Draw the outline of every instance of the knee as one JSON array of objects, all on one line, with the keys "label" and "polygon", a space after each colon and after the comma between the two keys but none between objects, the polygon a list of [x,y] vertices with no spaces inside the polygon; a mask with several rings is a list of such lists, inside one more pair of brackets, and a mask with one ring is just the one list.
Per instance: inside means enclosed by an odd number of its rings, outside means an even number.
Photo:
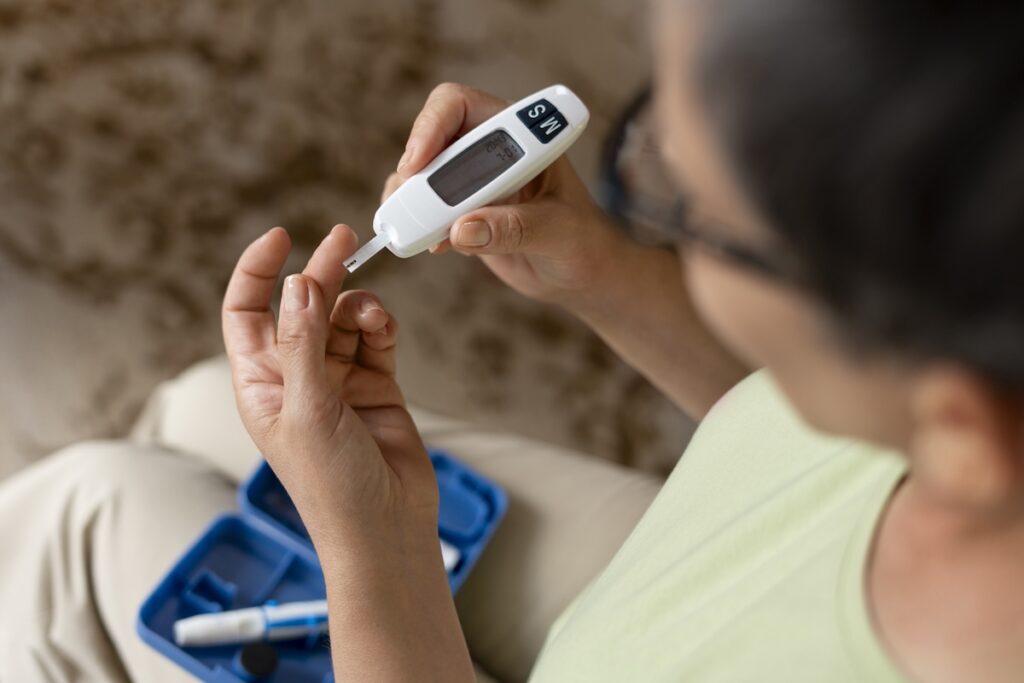
[{"label": "knee", "polygon": [[234,399],[231,372],[226,356],[222,355],[201,361],[188,368],[164,385],[165,400],[173,408],[180,408],[179,404],[186,406],[218,404],[224,403],[234,409]]},{"label": "knee", "polygon": [[236,490],[233,484],[204,464],[162,448],[118,441],[94,441],[74,445],[57,453],[44,463],[46,468],[25,490],[35,505],[44,505],[47,511],[43,516],[71,535],[91,534],[94,539],[107,539],[105,547],[109,548],[119,544],[118,538],[141,539],[158,528],[175,549],[183,547],[216,517],[234,507]]},{"label": "knee", "polygon": [[98,505],[110,504],[116,501],[138,503],[143,507],[147,500],[155,501],[193,478],[211,474],[197,464],[159,447],[124,441],[109,440],[80,442],[58,451],[41,463],[43,470],[40,475],[50,480],[47,488],[55,496],[62,491],[64,498],[74,498],[80,502]]},{"label": "knee", "polygon": [[183,371],[176,377],[169,382],[171,386],[185,390],[195,388],[205,391],[209,391],[211,387],[218,387],[230,391],[231,383],[231,370],[225,355],[219,355],[196,363]]},{"label": "knee", "polygon": [[97,482],[112,485],[132,477],[140,466],[140,461],[157,448],[124,441],[110,440],[95,440],[80,442],[66,447],[52,454],[42,464],[54,474],[58,474],[63,478],[82,484]]},{"label": "knee", "polygon": [[257,453],[237,411],[230,370],[225,358],[221,356],[197,364],[161,387],[146,410],[144,430],[136,429],[136,436],[147,442],[160,444],[175,450],[190,453],[239,480],[245,477],[258,461]]}]

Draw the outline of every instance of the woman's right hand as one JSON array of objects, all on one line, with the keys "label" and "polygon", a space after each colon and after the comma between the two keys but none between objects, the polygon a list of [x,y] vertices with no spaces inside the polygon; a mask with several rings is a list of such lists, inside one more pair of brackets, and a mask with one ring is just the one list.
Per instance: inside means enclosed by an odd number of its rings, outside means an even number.
[{"label": "woman's right hand", "polygon": [[[571,311],[580,309],[600,295],[601,285],[607,278],[606,267],[625,245],[625,240],[606,219],[564,155],[521,190],[501,203],[472,211],[459,218],[451,229],[450,238],[433,250],[438,253],[450,247],[463,254],[479,256],[496,275],[515,290],[533,299],[562,305]],[[508,101],[466,86],[446,83],[434,89],[414,123],[398,171],[388,179],[384,192],[385,199],[406,180],[419,171],[455,140],[509,105]]]}]

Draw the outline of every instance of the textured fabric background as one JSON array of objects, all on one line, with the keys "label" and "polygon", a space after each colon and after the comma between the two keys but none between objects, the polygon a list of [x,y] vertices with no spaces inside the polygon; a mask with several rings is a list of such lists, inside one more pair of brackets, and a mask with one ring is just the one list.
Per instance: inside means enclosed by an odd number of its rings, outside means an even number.
[{"label": "textured fabric background", "polygon": [[[433,85],[445,80],[467,82],[514,99],[555,81],[571,85],[592,108],[592,127],[571,154],[583,177],[591,179],[608,122],[645,77],[648,59],[643,12],[617,0],[379,0],[373,3],[326,0],[0,0],[0,477],[64,444],[94,436],[123,434],[154,384],[201,358],[221,351],[218,304],[233,262],[245,244],[274,224],[287,226],[297,246],[292,265],[297,270],[315,243],[336,222],[350,222],[365,238],[383,180],[400,154],[409,125]],[[674,462],[692,426],[586,330],[562,313],[526,301],[500,285],[479,263],[456,255],[399,260],[386,253],[361,271],[353,284],[378,291],[403,323],[399,375],[410,398],[429,407],[565,444],[649,470],[664,471]]]}]

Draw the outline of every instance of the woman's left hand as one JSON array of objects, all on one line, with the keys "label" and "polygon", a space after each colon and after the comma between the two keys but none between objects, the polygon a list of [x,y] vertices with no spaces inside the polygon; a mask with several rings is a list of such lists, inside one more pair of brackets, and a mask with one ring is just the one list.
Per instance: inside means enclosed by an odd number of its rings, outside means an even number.
[{"label": "woman's left hand", "polygon": [[340,291],[347,272],[341,263],[356,249],[357,238],[350,228],[339,225],[322,241],[301,273],[285,280],[279,322],[275,322],[270,300],[291,246],[286,230],[274,228],[249,246],[238,261],[223,302],[223,329],[238,407],[247,430],[291,496],[318,547],[328,543],[346,545],[386,538],[389,546],[397,534],[415,538],[424,535],[436,552],[438,492],[431,464],[395,380],[396,323],[369,291]]},{"label": "woman's left hand", "polygon": [[356,250],[356,237],[349,228],[337,225],[317,249],[301,274],[285,281],[280,318],[276,325],[270,301],[291,244],[285,231],[276,227],[251,245],[241,256],[224,298],[223,325],[237,402],[244,424],[292,498],[317,548],[326,584],[333,665],[336,680],[408,681],[474,681],[472,666],[443,567],[437,533],[438,489],[431,463],[395,381],[395,323],[371,293],[359,291],[340,292],[346,272],[341,263]]}]

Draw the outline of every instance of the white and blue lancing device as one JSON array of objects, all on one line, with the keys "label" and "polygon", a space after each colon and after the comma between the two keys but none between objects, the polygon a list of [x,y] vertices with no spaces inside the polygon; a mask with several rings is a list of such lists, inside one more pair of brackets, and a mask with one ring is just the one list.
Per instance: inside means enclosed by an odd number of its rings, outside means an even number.
[{"label": "white and blue lancing device", "polygon": [[[280,604],[270,603],[260,606],[197,615],[178,620],[173,625],[174,642],[181,647],[230,645],[266,641],[290,640],[323,633],[328,630],[328,607],[326,599]],[[446,571],[451,572],[460,561],[462,553],[454,546],[440,539],[442,559]]]},{"label": "white and blue lancing device", "polygon": [[522,99],[478,126],[447,148],[422,170],[410,178],[378,208],[373,223],[374,237],[343,264],[351,273],[385,247],[398,256],[406,258],[422,252],[444,240],[456,219],[469,212],[515,193],[560,157],[582,133],[589,119],[589,112],[581,100],[565,86],[555,85]]}]

